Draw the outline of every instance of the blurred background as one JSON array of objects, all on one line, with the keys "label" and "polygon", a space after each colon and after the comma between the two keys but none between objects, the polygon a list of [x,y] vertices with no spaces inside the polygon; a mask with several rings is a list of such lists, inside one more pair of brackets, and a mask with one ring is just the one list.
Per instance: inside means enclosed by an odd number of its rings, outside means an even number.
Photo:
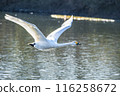
[{"label": "blurred background", "polygon": [[38,13],[53,14],[70,14],[83,16],[98,17],[107,18],[120,19],[120,0],[0,0],[0,11],[4,11],[19,12],[34,12]]}]

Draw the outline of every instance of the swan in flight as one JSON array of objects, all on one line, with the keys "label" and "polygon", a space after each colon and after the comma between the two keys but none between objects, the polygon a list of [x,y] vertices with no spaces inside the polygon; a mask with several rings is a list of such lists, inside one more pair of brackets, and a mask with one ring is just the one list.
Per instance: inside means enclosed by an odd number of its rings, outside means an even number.
[{"label": "swan in flight", "polygon": [[28,44],[31,45],[31,46],[36,48],[40,50],[48,49],[53,48],[63,47],[69,45],[81,45],[76,41],[75,41],[67,43],[57,43],[58,38],[59,38],[64,31],[71,27],[73,20],[73,16],[71,16],[71,18],[66,21],[62,24],[60,28],[57,29],[51,33],[46,37],[44,36],[42,32],[38,29],[36,25],[33,24],[18,18],[7,14],[5,14],[5,19],[13,22],[21,26],[25,29],[26,29],[27,32],[33,37],[35,42],[33,43]]}]

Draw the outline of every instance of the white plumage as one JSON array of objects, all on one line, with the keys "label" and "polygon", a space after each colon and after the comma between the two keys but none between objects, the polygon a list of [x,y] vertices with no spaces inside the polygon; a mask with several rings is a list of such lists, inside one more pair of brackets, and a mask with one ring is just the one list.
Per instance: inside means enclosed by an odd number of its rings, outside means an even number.
[{"label": "white plumage", "polygon": [[23,20],[16,17],[11,16],[7,14],[5,15],[5,19],[13,22],[21,26],[25,29],[26,29],[27,32],[34,38],[35,42],[31,44],[30,45],[40,50],[48,49],[52,48],[56,48],[65,46],[70,45],[79,45],[79,43],[75,41],[67,43],[57,43],[58,38],[59,38],[64,31],[71,27],[73,20],[73,16],[71,16],[71,18],[63,23],[60,28],[57,29],[51,33],[46,37],[44,36],[42,32],[38,29],[36,25],[33,24]]}]

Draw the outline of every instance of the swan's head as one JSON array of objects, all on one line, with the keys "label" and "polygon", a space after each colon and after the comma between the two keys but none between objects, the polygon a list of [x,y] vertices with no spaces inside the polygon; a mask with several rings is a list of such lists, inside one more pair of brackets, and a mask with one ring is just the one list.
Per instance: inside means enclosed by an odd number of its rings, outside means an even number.
[{"label": "swan's head", "polygon": [[32,45],[30,46],[35,47],[35,43],[31,43],[28,45]]},{"label": "swan's head", "polygon": [[73,41],[73,44],[76,45],[81,45],[79,42],[75,41]]}]

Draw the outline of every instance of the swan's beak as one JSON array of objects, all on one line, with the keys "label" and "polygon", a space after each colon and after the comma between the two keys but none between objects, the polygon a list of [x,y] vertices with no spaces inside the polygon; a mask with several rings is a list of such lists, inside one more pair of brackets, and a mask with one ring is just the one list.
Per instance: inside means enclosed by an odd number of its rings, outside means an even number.
[{"label": "swan's beak", "polygon": [[75,42],[77,46],[78,45],[82,45],[78,42]]}]

